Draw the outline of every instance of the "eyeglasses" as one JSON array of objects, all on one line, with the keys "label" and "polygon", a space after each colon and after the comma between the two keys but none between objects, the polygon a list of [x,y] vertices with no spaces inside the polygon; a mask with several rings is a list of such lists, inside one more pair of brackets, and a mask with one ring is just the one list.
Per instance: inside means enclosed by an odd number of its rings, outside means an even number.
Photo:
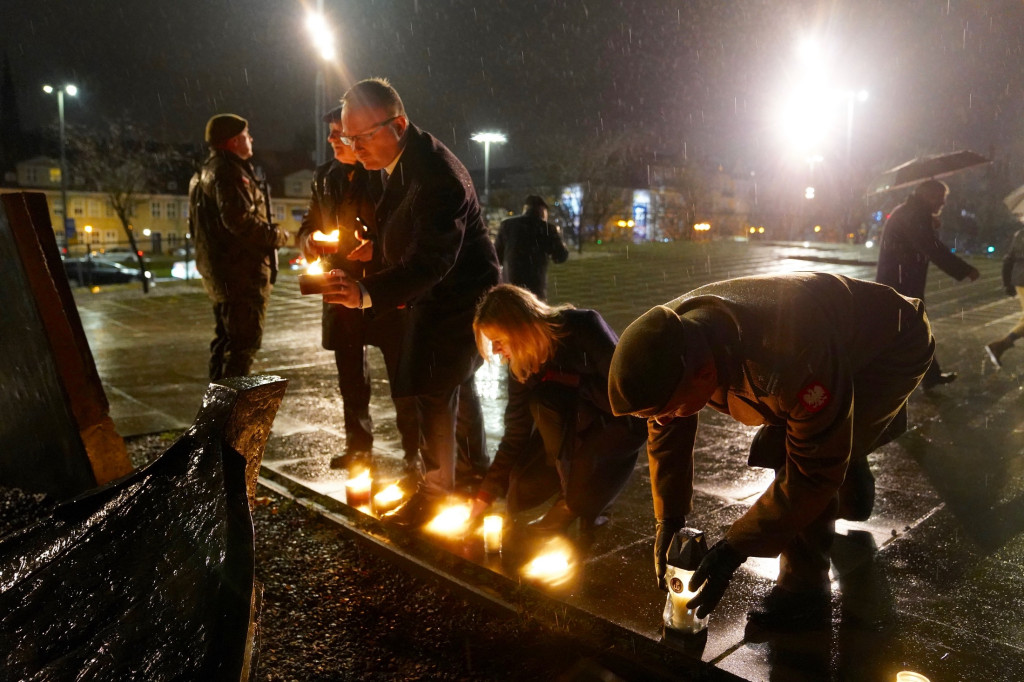
[{"label": "eyeglasses", "polygon": [[358,141],[365,141],[371,138],[382,128],[396,120],[401,115],[397,115],[373,125],[369,131],[355,135],[346,136],[340,134],[338,138],[344,145],[353,146]]}]

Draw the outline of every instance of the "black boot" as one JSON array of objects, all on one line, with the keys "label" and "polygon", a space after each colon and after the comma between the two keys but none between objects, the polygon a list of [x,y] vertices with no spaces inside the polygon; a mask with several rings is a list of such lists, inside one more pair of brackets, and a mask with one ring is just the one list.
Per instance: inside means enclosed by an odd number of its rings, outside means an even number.
[{"label": "black boot", "polygon": [[436,505],[435,500],[421,491],[416,491],[405,504],[389,512],[382,517],[383,520],[393,525],[404,528],[417,528],[425,524],[433,517]]},{"label": "black boot", "polygon": [[571,524],[576,520],[577,516],[568,506],[564,498],[560,498],[549,509],[544,516],[528,524],[530,531],[538,534],[559,533],[565,533]]}]

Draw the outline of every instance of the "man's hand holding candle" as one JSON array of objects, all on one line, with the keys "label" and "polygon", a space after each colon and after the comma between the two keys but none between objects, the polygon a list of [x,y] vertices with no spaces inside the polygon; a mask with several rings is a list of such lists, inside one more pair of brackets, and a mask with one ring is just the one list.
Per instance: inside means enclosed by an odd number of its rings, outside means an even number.
[{"label": "man's hand holding candle", "polygon": [[345,272],[335,269],[326,274],[326,280],[323,292],[323,299],[326,303],[343,305],[349,308],[360,308],[362,297],[360,286],[357,281],[347,276]]}]

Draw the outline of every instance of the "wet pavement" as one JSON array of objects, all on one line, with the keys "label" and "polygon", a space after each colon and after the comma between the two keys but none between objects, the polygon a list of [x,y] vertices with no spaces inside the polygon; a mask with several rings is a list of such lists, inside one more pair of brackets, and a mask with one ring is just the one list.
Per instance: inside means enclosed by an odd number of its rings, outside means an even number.
[{"label": "wet pavement", "polygon": [[[834,596],[832,629],[818,633],[764,638],[745,632],[745,613],[770,587],[778,561],[753,559],[744,564],[709,624],[706,640],[688,643],[683,655],[659,643],[664,595],[654,587],[651,555],[653,524],[646,458],[642,458],[609,523],[590,544],[574,538],[573,575],[561,585],[547,586],[521,574],[539,547],[516,531],[507,533],[502,554],[485,554],[477,533],[449,541],[400,533],[346,506],[346,472],[330,470],[327,461],[345,447],[333,355],[320,349],[320,299],[300,296],[293,273],[284,273],[272,299],[263,346],[254,370],[290,380],[263,462],[266,484],[306,499],[395,558],[397,564],[448,574],[485,599],[515,606],[560,628],[648,658],[670,674],[760,680],[894,680],[899,670],[915,670],[933,680],[1024,680],[1024,416],[1020,368],[1024,366],[1024,350],[1009,350],[998,373],[984,357],[983,344],[1005,334],[1021,313],[1018,301],[1002,296],[998,258],[971,257],[983,276],[975,283],[957,283],[932,268],[927,298],[943,370],[960,372],[957,382],[912,396],[910,410],[911,431],[871,456],[879,487],[875,513],[866,523],[839,523],[840,536],[833,551]],[[188,428],[206,388],[206,349],[213,329],[210,306],[199,284],[160,284],[147,298],[131,289],[76,290],[76,299],[118,429],[123,436]],[[875,252],[855,245],[710,243],[610,245],[549,269],[550,301],[597,309],[618,332],[645,310],[707,282],[749,274],[817,270],[873,279]],[[707,531],[713,543],[761,492],[772,473],[744,465],[752,429],[707,410],[697,441],[695,510],[688,524]],[[380,482],[398,478],[401,453],[380,357],[374,350],[375,478]],[[493,453],[501,434],[503,370],[485,367],[477,378],[486,411],[489,447]],[[520,515],[524,521],[540,514],[543,508]]]}]

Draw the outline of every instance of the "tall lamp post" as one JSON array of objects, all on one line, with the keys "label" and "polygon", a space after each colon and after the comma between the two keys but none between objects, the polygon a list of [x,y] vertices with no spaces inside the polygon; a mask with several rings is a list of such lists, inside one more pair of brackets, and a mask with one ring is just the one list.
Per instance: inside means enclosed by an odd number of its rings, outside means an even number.
[{"label": "tall lamp post", "polygon": [[67,84],[62,88],[55,88],[47,83],[43,88],[44,93],[51,94],[56,90],[58,103],[61,187],[62,209],[62,216],[64,223],[65,244],[74,234],[73,221],[69,217],[69,211],[67,197],[66,135],[65,130],[64,103],[64,97],[65,91],[69,96],[76,97],[78,90],[74,84]]},{"label": "tall lamp post", "polygon": [[484,205],[487,205],[489,190],[489,169],[490,147],[491,143],[498,144],[506,143],[507,139],[504,134],[496,132],[480,132],[473,135],[471,139],[476,142],[484,144]]},{"label": "tall lamp post", "polygon": [[325,71],[324,65],[334,60],[336,55],[333,34],[323,14],[323,0],[317,0],[317,11],[307,13],[306,25],[321,60],[317,69],[315,87],[315,110],[314,114],[315,128],[315,154],[314,163],[318,165],[324,162],[326,151],[326,141],[323,134],[323,126],[322,117],[326,109],[326,94]]}]

